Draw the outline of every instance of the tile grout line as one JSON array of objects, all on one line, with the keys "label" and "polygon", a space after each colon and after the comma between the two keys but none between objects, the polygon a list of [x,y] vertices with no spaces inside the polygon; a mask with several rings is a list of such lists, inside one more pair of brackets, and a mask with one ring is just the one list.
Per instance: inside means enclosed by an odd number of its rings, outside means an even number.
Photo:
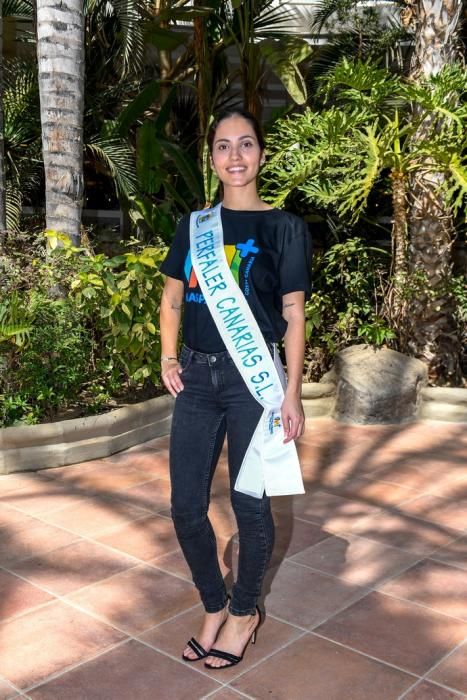
[{"label": "tile grout line", "polygon": [[127,638],[106,647],[100,650],[93,655],[83,660],[71,664],[47,676],[36,683],[34,683],[21,690],[22,693],[29,693],[29,691],[34,690],[55,680],[83,666],[89,662],[91,662],[108,653],[128,643],[131,639]]},{"label": "tile grout line", "polygon": [[[281,646],[260,659],[249,667],[245,671],[241,671],[235,676],[225,683],[218,681],[224,688],[234,681],[235,681],[243,675],[254,669],[265,661],[289,646],[291,644],[305,636],[308,632],[308,630],[297,628],[295,627],[297,626],[289,625],[301,630],[302,634],[295,638],[286,642]],[[145,640],[139,639],[141,643],[183,665],[185,665],[180,657],[176,657],[172,654]],[[192,668],[206,677],[213,679],[212,675],[207,672],[194,667]]]},{"label": "tile grout line", "polygon": [[[420,682],[426,680],[434,684],[442,687],[451,691],[459,693],[463,697],[467,697],[467,695],[457,689],[453,688],[435,680],[431,680],[428,676],[441,664],[445,661],[457,651],[465,645],[467,646],[467,635],[462,641],[441,658],[437,660],[431,668],[427,670],[423,676],[421,677]],[[402,700],[405,696],[409,690],[410,690],[415,686],[411,686],[404,694],[396,700]]]},{"label": "tile grout line", "polygon": [[366,653],[356,648],[330,638],[312,629],[309,633],[323,640],[358,654],[359,655],[376,662],[381,665],[386,666],[405,674],[416,678],[417,682],[422,678],[414,672],[400,667],[388,661],[384,661],[381,659]]},{"label": "tile grout line", "polygon": [[[402,602],[407,602],[427,610],[447,617],[467,624],[467,620],[436,609],[418,601],[403,597],[390,593],[385,592],[374,586],[369,584],[362,584],[353,582],[325,571],[320,570],[303,563],[287,558],[283,560],[307,569],[315,573],[330,577],[342,582],[368,589],[368,592],[374,592]],[[411,569],[427,558],[423,557],[413,562],[403,569],[382,580],[377,585],[385,585],[393,580],[406,573]],[[463,571],[463,569],[458,569]]]}]

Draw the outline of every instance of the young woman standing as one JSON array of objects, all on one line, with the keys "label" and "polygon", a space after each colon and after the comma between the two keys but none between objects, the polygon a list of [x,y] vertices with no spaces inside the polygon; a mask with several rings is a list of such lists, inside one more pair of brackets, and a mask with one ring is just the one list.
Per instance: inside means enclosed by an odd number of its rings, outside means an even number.
[{"label": "young woman standing", "polygon": [[[196,636],[191,638],[183,652],[185,661],[204,660],[209,668],[225,668],[241,661],[246,645],[255,639],[261,617],[257,602],[274,543],[274,528],[268,496],[257,498],[234,489],[241,464],[264,409],[251,394],[228,352],[206,303],[193,267],[189,217],[184,217],[179,224],[173,243],[161,269],[167,277],[161,303],[162,379],[168,390],[176,398],[171,432],[170,465],[172,489],[172,515],[177,536],[205,609],[204,620]],[[252,115],[240,109],[220,114],[210,130],[209,140],[212,165],[223,186],[221,217],[227,263],[271,352],[275,342],[284,339],[288,381],[281,409],[285,443],[295,440],[304,432],[304,416],[300,397],[304,356],[304,302],[310,291],[311,243],[305,223],[294,215],[271,207],[260,199],[257,189],[257,175],[264,158],[264,142],[259,125]],[[218,564],[215,535],[207,515],[212,477],[227,433],[228,457],[232,504],[239,530],[239,558],[237,579],[229,597]],[[177,343],[183,308],[183,344],[179,357]]]}]

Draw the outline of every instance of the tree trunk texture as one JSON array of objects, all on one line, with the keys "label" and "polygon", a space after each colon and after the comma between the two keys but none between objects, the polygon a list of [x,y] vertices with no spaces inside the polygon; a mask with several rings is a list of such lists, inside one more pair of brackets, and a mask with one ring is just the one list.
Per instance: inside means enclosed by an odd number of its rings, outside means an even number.
[{"label": "tree trunk texture", "polygon": [[[200,161],[202,162],[204,144],[211,108],[211,87],[212,83],[210,59],[208,54],[207,37],[205,26],[205,20],[203,16],[193,18],[193,42],[195,61],[197,72],[196,79],[199,128],[199,153]],[[193,5],[195,8],[202,5],[202,1],[198,0],[194,0]]]},{"label": "tree trunk texture", "polygon": [[0,0],[0,251],[2,250],[6,234],[7,223],[6,222],[6,177],[4,151],[4,123],[3,100],[3,11],[3,2]]},{"label": "tree trunk texture", "polygon": [[392,238],[392,263],[393,267],[392,271],[395,276],[401,276],[407,271],[407,209],[406,176],[404,173],[397,170],[393,170],[390,175],[392,182],[392,197],[393,215]]},{"label": "tree trunk texture", "polygon": [[65,3],[60,0],[37,0],[37,45],[43,152],[46,193],[46,228],[67,234],[74,245],[79,245],[83,194],[83,120],[84,98],[84,17],[82,0],[69,0]]},{"label": "tree trunk texture", "polygon": [[[460,380],[460,360],[461,348],[455,316],[455,301],[449,290],[449,283],[452,273],[452,259],[451,252],[455,231],[450,211],[445,206],[440,189],[443,185],[444,175],[422,167],[412,176],[410,190],[409,228],[410,232],[409,255],[409,269],[413,277],[416,290],[409,305],[407,321],[410,352],[428,365],[429,381],[434,384],[457,384]],[[459,58],[458,31],[459,16],[462,4],[460,0],[419,0],[415,5],[415,21],[416,25],[412,75],[414,79],[436,75],[444,66]],[[415,136],[415,142],[428,138],[430,122],[429,116]]]}]

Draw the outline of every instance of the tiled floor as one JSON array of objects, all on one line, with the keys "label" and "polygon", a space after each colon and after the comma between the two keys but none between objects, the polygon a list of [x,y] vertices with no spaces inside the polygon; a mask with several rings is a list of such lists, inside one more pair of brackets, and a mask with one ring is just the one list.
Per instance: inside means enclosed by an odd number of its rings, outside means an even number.
[{"label": "tiled floor", "polygon": [[[325,419],[310,420],[299,446],[307,495],[272,499],[277,529],[276,548],[264,585],[265,622],[240,666],[217,673],[179,658],[185,640],[195,633],[203,612],[175,537],[169,515],[168,438],[151,441],[111,457],[70,467],[0,477],[0,700],[23,697],[37,700],[240,700],[453,700],[467,697],[467,425],[427,422],[401,426],[347,426]],[[230,584],[237,561],[236,529],[229,502],[225,460],[222,456],[213,487],[212,520],[217,532],[222,571]]]}]

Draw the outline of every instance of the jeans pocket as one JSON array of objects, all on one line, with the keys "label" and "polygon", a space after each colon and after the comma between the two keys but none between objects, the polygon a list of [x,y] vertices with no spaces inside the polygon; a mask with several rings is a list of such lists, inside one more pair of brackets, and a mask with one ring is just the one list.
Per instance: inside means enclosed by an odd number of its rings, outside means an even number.
[{"label": "jeans pocket", "polygon": [[180,354],[179,363],[184,373],[187,370],[191,363],[193,355],[193,352],[187,348],[188,347],[183,346]]}]

